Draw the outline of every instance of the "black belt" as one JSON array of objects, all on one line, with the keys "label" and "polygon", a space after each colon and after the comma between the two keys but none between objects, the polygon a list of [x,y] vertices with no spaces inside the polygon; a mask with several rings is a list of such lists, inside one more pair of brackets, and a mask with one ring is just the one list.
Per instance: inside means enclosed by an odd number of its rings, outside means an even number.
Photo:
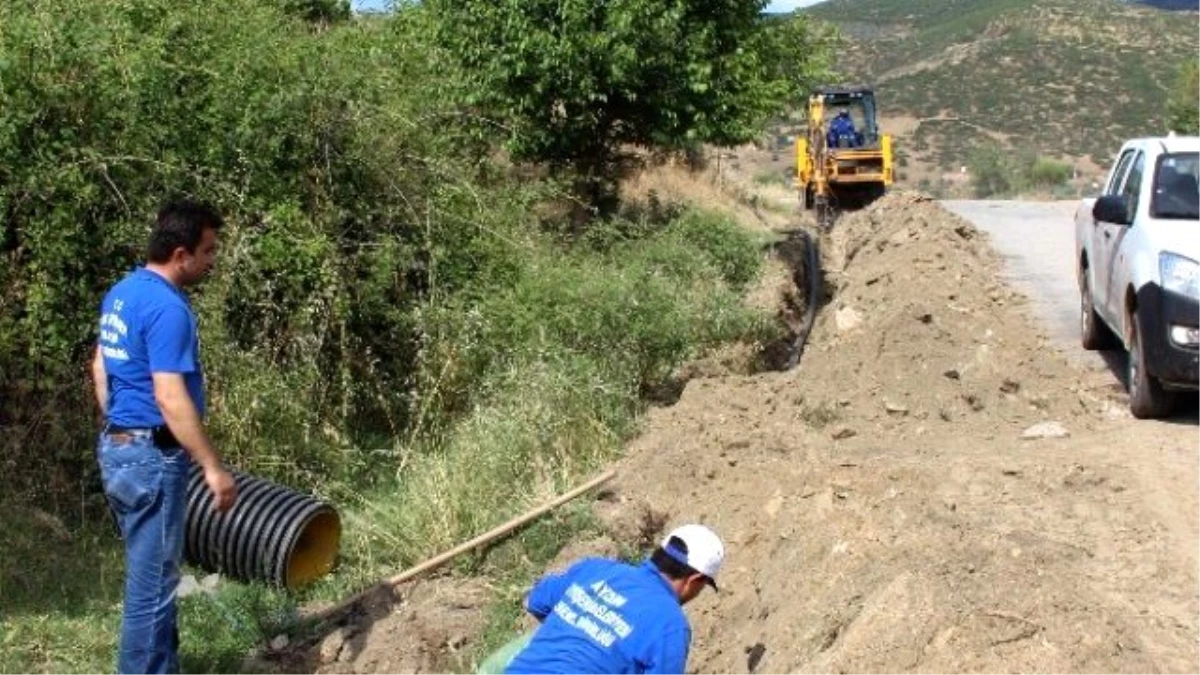
[{"label": "black belt", "polygon": [[172,449],[181,447],[181,445],[167,425],[160,425],[152,427],[124,427],[107,423],[103,432],[108,435],[121,435],[148,434],[155,446],[164,449]]}]

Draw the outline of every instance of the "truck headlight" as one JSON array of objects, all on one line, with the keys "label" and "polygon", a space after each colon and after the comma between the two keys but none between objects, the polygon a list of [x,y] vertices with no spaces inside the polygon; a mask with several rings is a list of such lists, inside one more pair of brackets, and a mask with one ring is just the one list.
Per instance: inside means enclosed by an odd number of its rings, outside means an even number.
[{"label": "truck headlight", "polygon": [[1200,299],[1200,263],[1185,257],[1167,252],[1161,252],[1159,258],[1159,265],[1163,288],[1186,296],[1191,298]]}]

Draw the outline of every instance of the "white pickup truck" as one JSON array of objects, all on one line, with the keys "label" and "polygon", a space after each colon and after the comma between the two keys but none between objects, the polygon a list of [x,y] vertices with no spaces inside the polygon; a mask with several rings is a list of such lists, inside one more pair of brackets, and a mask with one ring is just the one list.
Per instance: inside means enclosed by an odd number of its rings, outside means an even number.
[{"label": "white pickup truck", "polygon": [[1127,379],[1132,414],[1140,418],[1168,416],[1175,408],[1176,390],[1197,390],[1200,335],[1200,138],[1171,136],[1130,140],[1124,144],[1099,198],[1082,200],[1075,218],[1082,343],[1085,349],[1115,348],[1122,343],[1129,353]]}]

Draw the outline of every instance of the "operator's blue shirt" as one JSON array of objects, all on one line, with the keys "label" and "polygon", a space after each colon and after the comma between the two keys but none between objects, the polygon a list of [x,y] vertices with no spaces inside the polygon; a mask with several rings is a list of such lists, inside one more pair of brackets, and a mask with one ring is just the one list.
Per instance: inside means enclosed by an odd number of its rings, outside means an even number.
[{"label": "operator's blue shirt", "polygon": [[852,120],[847,117],[838,116],[833,119],[829,126],[830,131],[837,135],[846,135],[854,133],[854,126]]},{"label": "operator's blue shirt", "polygon": [[200,362],[197,323],[186,296],[162,276],[144,268],[138,268],[112,287],[103,300],[101,311],[99,345],[104,362],[108,388],[107,420],[113,425],[136,428],[164,425],[164,419],[155,401],[151,373],[158,372],[182,374],[187,389],[201,417],[205,414],[206,404]]},{"label": "operator's blue shirt", "polygon": [[562,574],[546,576],[533,587],[526,601],[529,611],[543,621],[530,642],[506,668],[506,673],[684,673],[692,631],[677,597],[651,561],[635,566],[604,559],[591,558],[578,562]]},{"label": "operator's blue shirt", "polygon": [[858,137],[854,127],[853,121],[847,116],[838,115],[830,122],[828,132],[828,143],[832,146],[837,146],[840,139],[845,138],[849,146],[854,147],[858,145]]}]

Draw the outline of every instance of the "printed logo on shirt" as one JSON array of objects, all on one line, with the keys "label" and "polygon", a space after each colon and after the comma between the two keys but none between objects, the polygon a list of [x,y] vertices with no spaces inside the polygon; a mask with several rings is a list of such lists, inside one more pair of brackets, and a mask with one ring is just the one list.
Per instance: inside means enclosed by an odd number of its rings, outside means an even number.
[{"label": "printed logo on shirt", "polygon": [[99,337],[101,352],[105,357],[117,360],[128,360],[129,356],[126,350],[121,344],[128,333],[128,327],[121,317],[120,313],[124,304],[122,300],[118,299],[113,302],[112,311],[103,314],[100,321],[100,333]]},{"label": "printed logo on shirt", "polygon": [[589,586],[592,593],[577,584],[572,583],[560,601],[555,606],[554,611],[563,621],[584,633],[596,643],[606,648],[611,647],[618,638],[626,638],[633,632],[633,627],[617,610],[626,604],[627,599],[601,580]]}]

